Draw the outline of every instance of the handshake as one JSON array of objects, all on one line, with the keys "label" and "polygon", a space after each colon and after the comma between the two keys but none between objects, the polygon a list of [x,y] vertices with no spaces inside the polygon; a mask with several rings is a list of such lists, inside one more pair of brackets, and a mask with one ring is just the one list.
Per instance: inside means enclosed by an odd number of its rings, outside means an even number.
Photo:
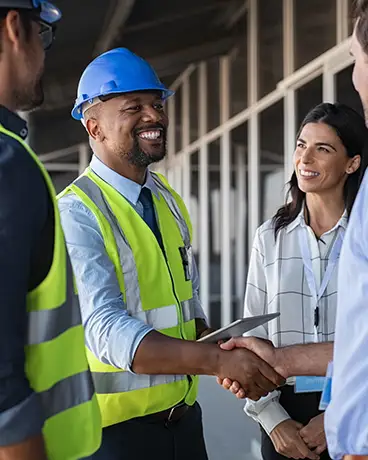
[{"label": "handshake", "polygon": [[224,343],[220,344],[221,349],[227,353],[221,353],[219,372],[217,375],[217,382],[225,388],[235,394],[237,398],[243,399],[247,397],[253,400],[257,400],[266,395],[280,386],[284,385],[288,374],[286,363],[282,355],[282,349],[274,348],[273,344],[269,341],[252,337],[241,337],[237,338],[233,338]]}]

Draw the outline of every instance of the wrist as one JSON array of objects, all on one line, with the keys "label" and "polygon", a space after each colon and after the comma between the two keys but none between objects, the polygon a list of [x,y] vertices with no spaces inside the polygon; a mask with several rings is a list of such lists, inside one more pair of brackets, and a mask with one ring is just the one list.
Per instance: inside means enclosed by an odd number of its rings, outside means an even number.
[{"label": "wrist", "polygon": [[226,352],[220,349],[220,347],[214,344],[201,343],[197,343],[196,346],[197,353],[196,356],[198,364],[199,375],[220,376],[223,369],[224,360],[221,354],[225,354]]},{"label": "wrist", "polygon": [[225,363],[226,358],[225,354],[228,352],[221,350],[221,348],[217,346],[212,350],[211,351],[210,355],[209,364],[208,375],[211,375],[221,377],[229,377],[226,375]]},{"label": "wrist", "polygon": [[288,355],[288,348],[286,347],[282,347],[280,348],[276,348],[275,351],[275,365],[274,367],[276,371],[277,372],[285,378],[287,378],[291,376],[289,365],[289,362],[290,358]]},{"label": "wrist", "polygon": [[290,419],[289,414],[285,410],[279,403],[277,399],[270,401],[258,415],[257,417],[258,421],[269,436],[277,427],[278,427],[285,421]]}]

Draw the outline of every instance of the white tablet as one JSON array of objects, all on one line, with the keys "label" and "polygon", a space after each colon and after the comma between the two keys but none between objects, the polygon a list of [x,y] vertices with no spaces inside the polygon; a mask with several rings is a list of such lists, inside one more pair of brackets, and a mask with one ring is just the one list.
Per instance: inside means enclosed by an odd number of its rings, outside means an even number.
[{"label": "white tablet", "polygon": [[274,313],[270,314],[262,315],[257,316],[239,319],[228,325],[215,331],[212,333],[198,340],[198,342],[207,343],[216,343],[221,340],[227,340],[233,337],[241,337],[244,333],[249,331],[269,321],[279,317],[280,313]]}]

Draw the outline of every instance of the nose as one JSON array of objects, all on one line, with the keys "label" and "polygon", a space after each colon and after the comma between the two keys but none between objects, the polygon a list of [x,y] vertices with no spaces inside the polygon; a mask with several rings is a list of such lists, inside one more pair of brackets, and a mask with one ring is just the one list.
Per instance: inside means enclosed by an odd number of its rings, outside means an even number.
[{"label": "nose", "polygon": [[306,147],[301,155],[300,159],[302,163],[307,164],[311,163],[313,160],[313,149],[310,147]]},{"label": "nose", "polygon": [[162,114],[157,110],[153,107],[149,105],[145,106],[144,107],[142,113],[142,120],[146,123],[156,123],[161,121],[162,119]]}]

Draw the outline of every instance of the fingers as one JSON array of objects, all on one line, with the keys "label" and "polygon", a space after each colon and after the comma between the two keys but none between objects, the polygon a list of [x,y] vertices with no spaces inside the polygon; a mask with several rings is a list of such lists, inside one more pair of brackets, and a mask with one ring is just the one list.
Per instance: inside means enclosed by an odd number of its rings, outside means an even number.
[{"label": "fingers", "polygon": [[321,444],[321,439],[318,439],[315,435],[310,429],[308,425],[301,429],[299,433],[302,438],[304,442],[309,448],[313,449],[317,447]]},{"label": "fingers", "polygon": [[234,381],[230,388],[230,390],[238,399],[242,399],[246,398],[246,393],[245,391],[238,382]]},{"label": "fingers", "polygon": [[307,458],[313,460],[318,460],[319,458],[318,454],[310,450],[301,437],[299,437],[300,441],[296,445],[301,455],[301,458]]},{"label": "fingers", "polygon": [[270,374],[268,374],[268,377],[264,375],[261,368],[260,368],[257,376],[255,376],[255,383],[267,393],[265,394],[267,394],[276,389],[277,387],[270,379]]},{"label": "fingers", "polygon": [[325,436],[323,431],[319,435],[312,431],[309,424],[299,431],[299,433],[302,438],[304,442],[308,447],[309,449],[313,449],[315,453],[319,455],[327,449],[327,445]]},{"label": "fingers", "polygon": [[236,381],[235,381],[233,382],[232,383],[232,384],[230,388],[230,390],[233,394],[237,394],[240,390],[241,389],[241,385]]},{"label": "fingers", "polygon": [[250,350],[249,346],[254,346],[255,348],[254,340],[258,341],[263,342],[262,340],[253,338],[254,337],[234,337],[223,343],[219,346],[224,350],[225,350],[229,351],[234,349],[235,348],[246,348]]},{"label": "fingers", "polygon": [[305,445],[301,439],[294,439],[296,438],[288,440],[288,441],[283,443],[277,450],[278,453],[286,457],[292,458],[296,460],[301,459],[306,457],[306,455],[304,454],[306,446]]},{"label": "fingers", "polygon": [[231,339],[225,342],[220,343],[221,350],[222,349],[228,351],[230,351],[237,347],[236,342],[234,338],[231,338]]},{"label": "fingers", "polygon": [[231,393],[233,393],[238,399],[242,399],[246,398],[246,393],[245,391],[237,381],[233,381],[229,389]]},{"label": "fingers", "polygon": [[246,348],[251,351],[258,355],[260,354],[259,351],[263,349],[261,348],[273,346],[272,344],[273,343],[268,340],[264,340],[254,337],[243,337],[242,340],[241,345],[235,345],[237,346],[241,346],[244,348]]},{"label": "fingers", "polygon": [[235,381],[233,382],[229,379],[225,378],[224,380],[218,377],[216,378],[217,384],[218,384],[235,395],[238,399],[242,399],[246,398],[246,394],[244,390],[239,383]]},{"label": "fingers", "polygon": [[246,391],[245,393],[244,389],[241,388],[236,394],[235,396],[239,399],[245,399],[246,397]]},{"label": "fingers", "polygon": [[257,401],[262,397],[267,395],[269,392],[260,387],[257,382],[253,382],[251,386],[250,385],[248,389],[245,389],[246,393],[246,397],[252,400]]},{"label": "fingers", "polygon": [[325,443],[321,444],[323,445],[318,446],[315,450],[316,454],[320,455],[327,450],[327,444]]},{"label": "fingers", "polygon": [[229,390],[230,390],[231,385],[232,387],[233,381],[231,379],[227,378],[226,378],[222,380],[224,381],[223,382],[222,385],[224,389]]}]

